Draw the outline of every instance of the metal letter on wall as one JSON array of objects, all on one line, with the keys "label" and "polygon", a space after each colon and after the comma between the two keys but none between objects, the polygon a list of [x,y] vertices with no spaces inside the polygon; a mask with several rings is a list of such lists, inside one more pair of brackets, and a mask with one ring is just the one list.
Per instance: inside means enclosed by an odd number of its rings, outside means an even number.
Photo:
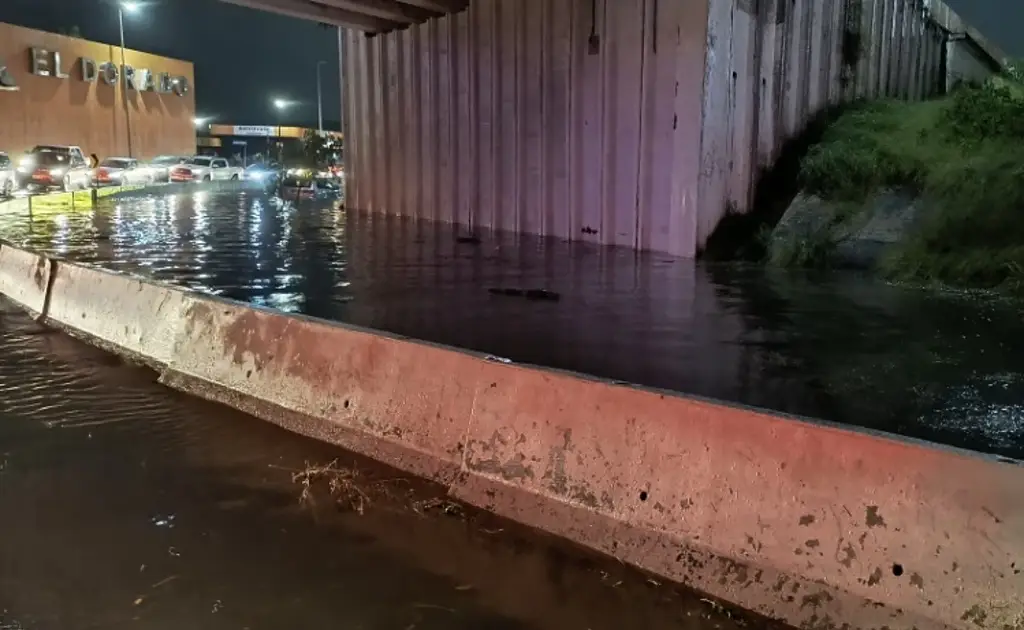
[{"label": "metal letter on wall", "polygon": [[82,57],[80,61],[81,77],[83,81],[90,82],[94,82],[97,78],[97,65],[94,59]]},{"label": "metal letter on wall", "polygon": [[150,70],[144,69],[139,71],[141,75],[141,79],[140,83],[141,87],[141,91],[148,92],[156,91],[156,87],[154,77],[154,73]]},{"label": "metal letter on wall", "polygon": [[114,85],[117,83],[119,74],[117,66],[109,62],[105,62],[100,67],[100,75],[105,84]]},{"label": "metal letter on wall", "polygon": [[19,87],[13,75],[10,71],[6,63],[3,59],[0,59],[0,91],[17,91]]},{"label": "metal letter on wall", "polygon": [[132,66],[128,65],[124,65],[123,70],[125,85],[126,89],[131,90],[137,90],[135,78],[135,70]]},{"label": "metal letter on wall", "polygon": [[69,75],[62,70],[62,58],[60,52],[54,52],[52,56],[53,62],[53,76],[57,78],[63,79],[68,78]]},{"label": "metal letter on wall", "polygon": [[189,90],[189,86],[187,78],[183,76],[178,76],[173,81],[173,90],[176,95],[181,96],[185,95]]},{"label": "metal letter on wall", "polygon": [[170,93],[173,87],[172,79],[169,73],[164,72],[159,74],[157,84],[156,91],[163,94]]},{"label": "metal letter on wall", "polygon": [[30,50],[30,70],[32,74],[39,76],[51,76],[48,53],[45,49],[32,47]]}]

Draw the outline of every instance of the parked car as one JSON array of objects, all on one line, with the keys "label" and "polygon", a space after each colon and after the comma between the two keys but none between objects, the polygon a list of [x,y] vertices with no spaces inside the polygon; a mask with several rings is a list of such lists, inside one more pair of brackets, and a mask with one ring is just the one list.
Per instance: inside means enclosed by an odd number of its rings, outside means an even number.
[{"label": "parked car", "polygon": [[91,180],[91,170],[82,150],[76,146],[38,145],[28,152],[19,165],[18,170],[19,183],[30,188],[39,189],[59,188],[66,191],[88,187]]},{"label": "parked car", "polygon": [[10,198],[14,193],[17,188],[16,171],[13,163],[7,153],[0,151],[0,198]]},{"label": "parked car", "polygon": [[155,158],[148,163],[147,167],[152,175],[153,181],[158,182],[166,182],[170,181],[170,171],[174,166],[186,164],[190,158],[186,156],[164,155]]},{"label": "parked car", "polygon": [[316,172],[299,169],[288,171],[282,181],[277,195],[285,201],[313,199],[327,199],[339,196],[341,192],[339,181],[328,172]]},{"label": "parked car", "polygon": [[230,165],[227,159],[208,156],[197,156],[190,159],[187,163],[171,168],[170,173],[170,181],[177,182],[225,180],[240,180],[243,174],[243,168]]},{"label": "parked car", "polygon": [[122,157],[105,158],[95,170],[92,182],[95,186],[122,185],[131,185],[146,184],[153,181],[152,173],[149,169],[141,165],[137,159]]}]

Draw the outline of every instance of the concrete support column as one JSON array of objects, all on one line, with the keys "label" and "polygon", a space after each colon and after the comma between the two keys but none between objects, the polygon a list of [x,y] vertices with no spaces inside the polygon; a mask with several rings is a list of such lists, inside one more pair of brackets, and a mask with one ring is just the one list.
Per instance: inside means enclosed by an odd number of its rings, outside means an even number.
[{"label": "concrete support column", "polygon": [[344,43],[346,131],[350,207],[459,224],[469,231],[500,229],[694,256],[699,245],[697,238],[702,102],[708,9],[706,0],[473,0],[467,10],[406,29],[373,36],[350,33]]}]

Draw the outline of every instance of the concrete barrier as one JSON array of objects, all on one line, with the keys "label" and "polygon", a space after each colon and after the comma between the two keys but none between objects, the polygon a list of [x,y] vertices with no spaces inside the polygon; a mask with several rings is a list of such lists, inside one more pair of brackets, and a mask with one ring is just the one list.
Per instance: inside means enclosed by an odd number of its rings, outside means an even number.
[{"label": "concrete barrier", "polygon": [[[455,497],[566,538],[761,613],[806,628],[980,628],[1002,630],[1024,628],[1024,470],[1018,464],[930,445],[555,372],[489,361],[479,355],[207,297],[95,269],[55,262],[47,320],[120,351],[139,356],[162,368],[164,382],[446,484]],[[32,254],[0,251],[0,290],[38,302]]]},{"label": "concrete barrier", "polygon": [[51,261],[43,256],[18,249],[4,243],[0,245],[0,292],[26,308],[34,316],[38,316],[45,311],[51,273],[53,266]]},{"label": "concrete barrier", "polygon": [[370,332],[343,328],[326,322],[285,315],[216,299],[193,302],[185,317],[186,329],[164,382],[237,407],[306,435],[333,442],[410,472],[448,484],[461,466],[462,443],[472,410],[472,390],[449,376],[463,357],[444,349],[393,340]]},{"label": "concrete barrier", "polygon": [[185,314],[197,298],[192,293],[150,281],[93,267],[58,261],[55,265],[47,319],[99,345],[162,369],[173,361],[175,343],[182,337]]}]

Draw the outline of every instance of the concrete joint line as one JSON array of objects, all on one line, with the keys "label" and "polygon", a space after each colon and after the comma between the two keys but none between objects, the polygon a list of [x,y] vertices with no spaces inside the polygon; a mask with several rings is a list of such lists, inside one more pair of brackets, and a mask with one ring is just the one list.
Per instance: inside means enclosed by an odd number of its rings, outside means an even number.
[{"label": "concrete joint line", "polygon": [[41,310],[35,319],[41,323],[45,323],[49,314],[53,291],[59,263],[55,259],[49,259],[48,274],[43,300],[43,305]]}]

